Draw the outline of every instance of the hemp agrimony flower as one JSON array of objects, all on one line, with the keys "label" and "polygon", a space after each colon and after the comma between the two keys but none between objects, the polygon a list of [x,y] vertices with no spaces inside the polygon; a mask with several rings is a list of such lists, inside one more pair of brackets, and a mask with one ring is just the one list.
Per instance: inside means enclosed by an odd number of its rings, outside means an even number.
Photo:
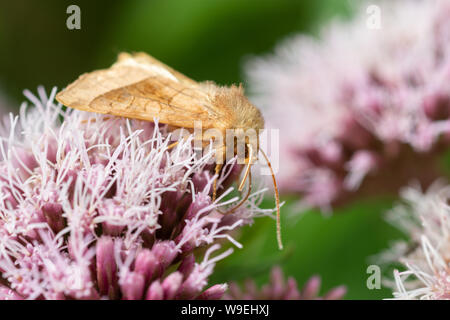
[{"label": "hemp agrimony flower", "polygon": [[[219,299],[227,288],[226,284],[208,285],[208,279],[216,262],[230,254],[232,250],[220,251],[222,239],[228,239],[237,246],[242,246],[230,236],[230,231],[251,222],[255,216],[272,214],[272,210],[260,210],[258,206],[263,190],[255,191],[243,206],[230,215],[220,213],[236,202],[236,198],[225,200],[231,191],[230,184],[238,177],[241,168],[232,161],[228,162],[219,177],[215,176],[212,162],[214,154],[212,149],[199,158],[194,151],[191,138],[182,140],[173,148],[169,149],[171,135],[166,127],[154,123],[64,109],[53,101],[56,89],[48,96],[41,87],[37,97],[26,91],[25,94],[35,107],[27,111],[24,103],[19,117],[11,117],[0,145],[0,299]],[[211,198],[212,185],[217,178],[218,196],[214,203]]]}]

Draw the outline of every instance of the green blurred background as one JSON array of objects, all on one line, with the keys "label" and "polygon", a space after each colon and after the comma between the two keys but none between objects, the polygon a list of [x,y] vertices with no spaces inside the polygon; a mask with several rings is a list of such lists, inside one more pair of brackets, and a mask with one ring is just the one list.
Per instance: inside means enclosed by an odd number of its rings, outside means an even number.
[{"label": "green blurred background", "polygon": [[[243,61],[249,56],[270,53],[278,41],[294,33],[315,33],[328,19],[351,16],[350,0],[180,0],[70,1],[60,0],[50,1],[0,0],[0,93],[7,98],[12,109],[22,101],[22,91],[26,88],[33,90],[41,84],[48,88],[55,86],[62,88],[82,73],[98,68],[108,67],[120,51],[144,51],[197,80],[213,80],[221,84],[244,82],[242,70]],[[316,212],[308,212],[289,219],[296,212],[295,199],[286,199],[288,204],[282,210],[283,233],[286,249],[280,252],[276,247],[274,222],[269,219],[258,219],[253,226],[244,228],[241,239],[245,247],[217,265],[212,281],[216,282],[254,278],[259,283],[264,283],[273,264],[280,264],[285,273],[294,277],[302,285],[311,275],[318,274],[323,278],[323,291],[344,283],[348,288],[347,299],[376,299],[390,297],[390,290],[368,290],[366,269],[370,262],[370,257],[388,246],[391,240],[401,236],[385,222],[382,213],[392,205],[392,199],[374,199],[352,205],[327,218]],[[81,9],[81,30],[67,30],[66,25],[66,7],[76,3]],[[273,206],[270,197],[264,205]]]}]

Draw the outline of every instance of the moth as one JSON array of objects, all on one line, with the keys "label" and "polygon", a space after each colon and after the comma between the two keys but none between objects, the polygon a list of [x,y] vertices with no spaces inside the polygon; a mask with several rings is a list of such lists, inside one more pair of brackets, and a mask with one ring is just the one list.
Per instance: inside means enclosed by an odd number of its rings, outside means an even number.
[{"label": "moth", "polygon": [[[85,111],[148,121],[153,121],[157,117],[159,122],[173,127],[193,129],[200,120],[203,129],[215,129],[225,136],[230,130],[235,132],[236,139],[244,142],[244,152],[238,152],[234,143],[215,144],[216,152],[223,154],[224,150],[231,151],[241,162],[246,164],[244,175],[237,190],[242,191],[246,180],[250,180],[247,194],[231,212],[235,210],[246,201],[249,196],[251,188],[251,167],[257,159],[259,152],[263,155],[271,172],[275,191],[277,218],[277,238],[279,247],[282,248],[280,229],[280,204],[278,190],[274,173],[267,155],[259,147],[259,131],[264,128],[264,120],[261,113],[246,97],[241,86],[219,86],[211,82],[197,82],[178,72],[154,58],[144,53],[137,53],[133,54],[121,53],[116,62],[110,68],[91,72],[82,75],[75,81],[56,95],[57,101],[68,107]],[[207,145],[217,137],[206,132],[200,136],[193,139],[201,139],[203,145]],[[254,139],[245,136],[245,132],[250,129],[258,133]],[[223,165],[221,161],[216,161],[215,173],[219,174]],[[216,179],[213,186],[213,202],[216,197]]]}]

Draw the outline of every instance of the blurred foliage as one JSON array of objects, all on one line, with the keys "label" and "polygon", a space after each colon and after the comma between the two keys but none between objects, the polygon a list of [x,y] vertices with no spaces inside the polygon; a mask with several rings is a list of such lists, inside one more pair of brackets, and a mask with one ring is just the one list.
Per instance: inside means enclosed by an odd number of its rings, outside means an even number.
[{"label": "blurred foliage", "polygon": [[[287,276],[294,276],[298,282],[300,287],[313,275],[320,275],[322,279],[322,286],[321,293],[325,293],[332,288],[342,284],[346,285],[348,292],[345,299],[379,299],[393,297],[387,288],[369,290],[366,285],[367,278],[371,275],[366,272],[369,265],[373,264],[374,256],[380,254],[383,250],[388,248],[391,241],[405,238],[400,232],[385,221],[384,214],[393,205],[393,199],[375,199],[358,202],[336,211],[329,218],[314,210],[303,213],[296,212],[296,199],[290,198],[282,209],[282,235],[285,248],[280,251],[276,244],[275,222],[265,218],[256,220],[253,226],[245,227],[239,239],[244,245],[243,249],[236,249],[233,255],[222,261],[213,276],[213,281],[218,283],[231,279],[241,282],[247,278],[254,278],[259,285],[267,283],[270,270],[274,264],[280,265]],[[392,279],[392,273],[388,266],[381,266],[382,281]],[[273,200],[267,199],[264,204],[268,208],[273,207]]]},{"label": "blurred foliage", "polygon": [[[306,30],[320,15],[322,8],[336,7],[337,1],[247,0],[217,0],[213,1],[197,0],[186,1],[182,0],[171,0],[169,1],[137,1],[135,6],[129,6],[122,11],[108,44],[115,39],[120,46],[119,50],[142,50],[164,59],[168,64],[198,80],[214,80],[220,83],[228,84],[242,80],[240,74],[242,57],[249,54],[256,54],[270,50],[280,38],[295,31]],[[109,52],[107,57],[112,59],[116,52]],[[152,16],[147,16],[150,11]]]},{"label": "blurred foliage", "polygon": [[[16,102],[22,101],[22,90],[26,88],[33,90],[39,85],[63,87],[84,72],[110,66],[120,51],[145,51],[184,73],[197,80],[213,80],[221,84],[243,81],[242,64],[246,57],[270,52],[283,37],[300,32],[316,32],[323,22],[334,16],[345,16],[349,14],[349,0],[181,0],[77,1],[55,0],[38,1],[20,0],[10,1],[0,0],[0,89]],[[236,251],[232,256],[218,264],[212,280],[218,282],[256,277],[258,283],[266,282],[271,265],[280,263],[286,274],[294,276],[301,285],[313,274],[319,274],[323,279],[323,290],[345,283],[349,290],[347,298],[360,299],[374,299],[390,296],[388,289],[369,291],[366,286],[368,258],[386,248],[390,240],[401,235],[384,221],[381,213],[393,203],[384,200],[355,204],[328,218],[316,212],[307,212],[299,218],[287,218],[295,212],[294,199],[290,199],[282,211],[283,233],[286,249],[280,252],[276,247],[274,222],[269,219],[257,219],[254,225],[243,230],[241,240],[245,245],[244,249]],[[81,30],[67,30],[66,25],[66,9],[72,3],[81,7]],[[273,205],[270,198],[265,205]]]},{"label": "blurred foliage", "polygon": [[[62,0],[38,1],[20,0],[12,1],[0,0],[0,33],[1,37],[0,50],[0,90],[7,94],[17,102],[23,101],[22,90],[26,88],[34,91],[38,85],[42,84],[47,88],[54,86],[63,87],[73,80],[80,74],[99,66],[95,62],[98,55],[101,39],[104,38],[111,23],[110,17],[114,9],[113,3],[98,1],[68,1]],[[78,2],[81,8],[81,14],[82,26],[81,30],[67,30],[66,24],[67,17],[66,10],[69,5]],[[107,66],[111,61],[106,61],[102,66]]]},{"label": "blurred foliage", "polygon": [[[293,0],[134,0],[125,1],[51,0],[40,1],[18,0],[12,1],[0,0],[0,87],[18,102],[22,100],[22,89],[27,88],[33,90],[39,85],[64,87],[82,73],[111,65],[120,51],[145,51],[197,80],[212,80],[225,84],[241,81],[242,57],[270,51],[280,38],[299,31],[310,31],[322,20],[328,16],[346,12],[346,0],[323,0],[319,1]],[[77,4],[81,9],[81,30],[67,30],[66,25],[66,8],[71,4]]]}]

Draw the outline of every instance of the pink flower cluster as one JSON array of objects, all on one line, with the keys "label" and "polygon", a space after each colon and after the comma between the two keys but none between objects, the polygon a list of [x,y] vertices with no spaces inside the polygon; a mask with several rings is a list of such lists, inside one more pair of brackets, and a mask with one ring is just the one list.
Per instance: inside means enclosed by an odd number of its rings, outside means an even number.
[{"label": "pink flower cluster", "polygon": [[319,296],[321,281],[320,277],[316,276],[311,277],[301,290],[299,290],[296,280],[290,277],[286,280],[280,267],[274,267],[271,273],[270,282],[262,287],[261,289],[258,289],[254,281],[250,279],[245,282],[244,288],[238,287],[240,286],[233,282],[229,284],[229,291],[224,295],[224,299],[253,300],[335,300],[342,299],[346,292],[346,288],[342,285],[331,290],[322,297]]},{"label": "pink flower cluster", "polygon": [[364,10],[350,22],[336,22],[322,32],[319,40],[308,36],[297,36],[282,43],[273,56],[252,59],[248,65],[247,71],[253,102],[262,107],[271,128],[280,128],[280,171],[278,177],[282,191],[301,194],[305,205],[329,210],[358,196],[385,193],[394,193],[413,177],[427,185],[441,174],[435,157],[449,144],[450,118],[450,4],[447,0],[380,1],[380,29],[372,29],[366,21],[370,18]]},{"label": "pink flower cluster", "polygon": [[437,299],[450,299],[450,209],[449,205],[450,197],[450,186],[437,181],[424,193],[417,185],[402,189],[403,202],[389,212],[389,220],[407,234],[411,240],[398,242],[388,251],[381,255],[381,261],[394,262],[400,262],[403,266],[402,270],[394,270],[393,296],[397,299],[420,299],[424,300]]},{"label": "pink flower cluster", "polygon": [[[55,89],[48,98],[41,87],[38,97],[25,92],[34,107],[26,112],[23,105],[19,118],[11,116],[0,145],[0,299],[219,299],[228,287],[224,284],[209,286],[208,279],[216,262],[230,254],[232,250],[220,250],[223,238],[241,247],[231,236],[231,231],[252,221],[255,216],[272,214],[272,210],[258,209],[263,189],[253,193],[244,205],[233,214],[223,215],[221,211],[233,206],[238,199],[223,200],[232,190],[230,185],[240,173],[240,168],[232,162],[227,164],[219,177],[213,176],[212,150],[199,157],[193,150],[192,139],[182,140],[173,148],[169,149],[171,135],[167,128],[154,123],[112,117],[64,109],[53,102]],[[219,196],[215,202],[211,201],[212,184],[217,177]]]}]

